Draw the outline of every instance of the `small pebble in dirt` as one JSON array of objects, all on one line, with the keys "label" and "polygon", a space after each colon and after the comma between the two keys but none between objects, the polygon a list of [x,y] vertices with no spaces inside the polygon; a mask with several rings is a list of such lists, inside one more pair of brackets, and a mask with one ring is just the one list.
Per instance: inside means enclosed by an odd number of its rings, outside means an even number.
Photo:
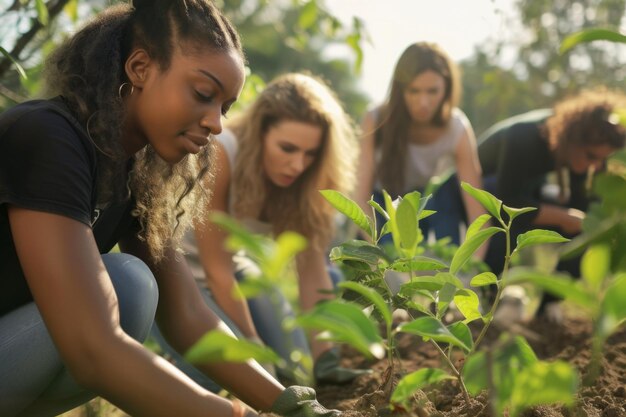
[{"label": "small pebble in dirt", "polygon": [[614,391],[614,396],[621,398],[626,398],[626,387],[622,386],[618,386]]},{"label": "small pebble in dirt", "polygon": [[602,417],[626,417],[626,413],[622,407],[612,406],[605,408],[602,414]]}]

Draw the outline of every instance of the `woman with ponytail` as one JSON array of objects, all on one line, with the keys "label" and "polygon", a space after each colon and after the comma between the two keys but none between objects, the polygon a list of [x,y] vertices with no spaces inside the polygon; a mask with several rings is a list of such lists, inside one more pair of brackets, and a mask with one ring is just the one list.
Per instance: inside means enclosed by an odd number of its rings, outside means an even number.
[{"label": "woman with ponytail", "polygon": [[[47,63],[48,99],[24,102],[0,115],[0,416],[54,416],[100,395],[135,416],[232,416],[257,415],[253,410],[204,390],[169,363],[142,346],[155,318],[168,341],[177,351],[185,351],[207,331],[227,328],[204,303],[183,257],[178,250],[180,240],[193,219],[201,219],[211,191],[201,187],[212,174],[212,136],[221,133],[223,116],[237,99],[244,80],[244,57],[237,32],[209,0],[135,0],[133,5],[122,4],[108,8],[56,50]],[[255,362],[242,364],[222,363],[203,366],[202,370],[255,410],[270,410],[286,416],[338,414],[317,404],[314,391],[304,387],[284,388]],[[122,253],[108,253],[117,243]]]}]

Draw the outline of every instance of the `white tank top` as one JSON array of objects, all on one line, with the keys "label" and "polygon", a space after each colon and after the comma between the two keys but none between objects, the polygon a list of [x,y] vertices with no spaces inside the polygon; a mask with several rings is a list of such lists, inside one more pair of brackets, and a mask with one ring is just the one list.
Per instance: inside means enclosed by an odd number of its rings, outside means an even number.
[{"label": "white tank top", "polygon": [[[423,189],[428,183],[433,176],[442,175],[451,169],[455,169],[455,154],[457,145],[463,133],[471,128],[471,125],[465,114],[459,108],[454,108],[447,128],[439,138],[428,144],[419,144],[409,143],[408,148],[407,163],[405,167],[404,180],[405,188],[406,192],[417,189]],[[376,164],[378,164],[382,153],[379,147],[375,152]],[[375,188],[380,191],[383,188],[378,178],[375,179]]]}]

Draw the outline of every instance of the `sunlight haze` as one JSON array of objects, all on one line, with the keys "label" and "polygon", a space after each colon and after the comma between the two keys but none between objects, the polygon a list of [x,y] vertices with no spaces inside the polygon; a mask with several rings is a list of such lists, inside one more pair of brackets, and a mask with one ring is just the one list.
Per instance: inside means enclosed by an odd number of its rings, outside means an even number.
[{"label": "sunlight haze", "polygon": [[511,32],[510,17],[513,13],[514,0],[330,0],[326,3],[329,10],[345,23],[350,24],[352,16],[360,17],[365,24],[372,43],[364,43],[364,59],[360,85],[363,91],[376,103],[384,99],[395,64],[403,50],[410,44],[417,41],[429,41],[439,43],[456,62],[469,57],[476,46],[488,39],[509,37]]}]

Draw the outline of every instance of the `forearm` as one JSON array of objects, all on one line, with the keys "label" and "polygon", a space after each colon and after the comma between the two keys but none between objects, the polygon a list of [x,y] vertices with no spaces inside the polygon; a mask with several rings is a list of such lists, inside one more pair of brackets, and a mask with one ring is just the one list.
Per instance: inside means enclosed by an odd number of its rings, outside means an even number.
[{"label": "forearm", "polygon": [[233,276],[231,285],[216,285],[210,281],[209,284],[215,301],[224,312],[235,324],[244,335],[249,338],[259,338],[251,316],[246,300],[241,294]]},{"label": "forearm", "polygon": [[[299,298],[301,309],[305,312],[309,311],[314,308],[316,304],[323,300],[332,298],[332,295],[328,294],[333,288],[332,282],[326,268],[325,262],[321,253],[310,250],[298,257],[299,285]],[[318,332],[310,332],[308,336],[314,361],[322,353],[333,347],[331,343],[326,341],[320,341],[316,339]]]},{"label": "forearm", "polygon": [[264,411],[268,411],[276,399],[285,388],[267,372],[261,365],[254,361],[250,361],[245,363],[218,363],[199,365],[197,366],[222,387],[237,396],[237,397],[257,410]]},{"label": "forearm", "polygon": [[150,352],[128,336],[123,335],[119,339],[100,348],[101,354],[96,354],[89,365],[91,369],[90,374],[83,382],[89,389],[97,393],[133,416],[166,417],[175,415],[194,416],[232,416],[232,406],[229,401],[202,389],[167,361]]},{"label": "forearm", "polygon": [[584,212],[576,209],[558,206],[550,204],[540,204],[537,215],[533,221],[534,226],[556,226],[562,229],[564,232],[572,234],[579,233],[582,227],[582,222],[585,216]]}]

